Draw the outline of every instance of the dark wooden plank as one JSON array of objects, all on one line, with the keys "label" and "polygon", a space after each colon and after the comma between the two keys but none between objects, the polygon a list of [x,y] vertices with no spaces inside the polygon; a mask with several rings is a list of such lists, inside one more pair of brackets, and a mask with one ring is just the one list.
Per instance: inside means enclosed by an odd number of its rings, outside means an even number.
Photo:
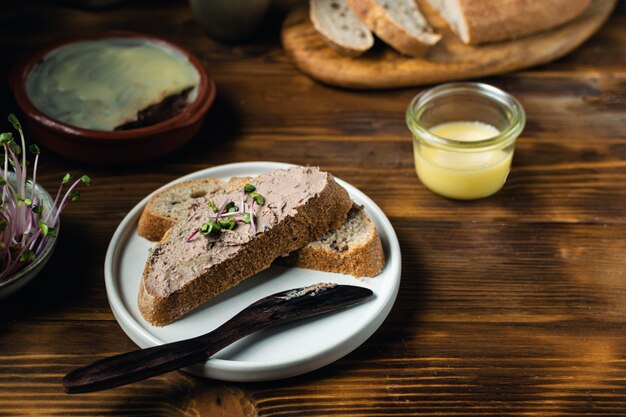
[{"label": "dark wooden plank", "polygon": [[[414,173],[410,137],[404,122],[404,108],[419,89],[381,91],[368,94],[327,88],[301,75],[278,46],[280,21],[292,1],[279,1],[262,35],[246,45],[226,46],[208,39],[196,24],[185,1],[139,0],[97,12],[69,8],[56,2],[22,2],[0,10],[0,76],[4,79],[17,57],[65,36],[109,29],[127,29],[163,35],[196,51],[217,81],[219,95],[205,128],[191,144],[163,159],[144,164],[117,168],[96,167],[70,161],[44,150],[40,181],[52,189],[67,170],[89,173],[95,182],[64,214],[59,244],[50,264],[31,286],[0,304],[0,415],[247,416],[519,416],[626,415],[625,255],[626,67],[626,4],[622,1],[606,26],[577,51],[547,66],[483,80],[512,92],[526,107],[529,122],[518,144],[512,173],[503,191],[489,199],[465,203],[449,201],[433,195],[420,185]],[[63,395],[60,378],[73,367],[135,348],[113,319],[106,297],[102,268],[108,242],[123,216],[148,193],[179,176],[211,166],[247,160],[272,160],[321,166],[365,191],[388,213],[400,239],[404,259],[401,292],[389,318],[371,339],[344,359],[304,376],[276,382],[241,384],[207,381],[177,372],[107,392],[78,396]],[[0,117],[17,109],[7,88],[0,87]]]}]

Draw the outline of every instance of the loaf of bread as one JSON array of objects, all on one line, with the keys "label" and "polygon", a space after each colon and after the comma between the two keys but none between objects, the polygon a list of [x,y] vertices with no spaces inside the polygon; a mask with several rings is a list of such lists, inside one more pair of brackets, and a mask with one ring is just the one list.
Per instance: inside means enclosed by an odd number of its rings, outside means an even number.
[{"label": "loaf of bread", "polygon": [[347,0],[355,13],[376,35],[388,45],[404,55],[413,56],[420,56],[440,40],[441,36],[434,31],[420,11],[415,0]]},{"label": "loaf of bread", "polygon": [[[336,230],[342,225],[352,204],[347,192],[333,180],[332,175],[313,167],[293,167],[260,175],[250,181],[260,199],[242,190],[214,193],[211,197],[211,204],[195,204],[188,213],[186,219],[175,224],[151,252],[143,274],[138,299],[139,309],[146,320],[154,325],[163,326],[181,317],[215,296],[236,285],[244,279],[270,266],[273,261],[281,255],[299,249],[320,238],[326,233]],[[220,217],[226,221],[229,217],[246,220],[244,216],[231,213],[222,214],[231,201],[239,211],[248,213],[249,224],[241,220],[232,230],[227,227],[213,231],[202,226]],[[219,207],[216,214],[211,207]]]},{"label": "loaf of bread", "polygon": [[426,0],[434,7],[463,42],[469,44],[478,44],[506,40],[520,37],[558,26],[573,19],[582,13],[590,5],[591,0],[459,0]]}]

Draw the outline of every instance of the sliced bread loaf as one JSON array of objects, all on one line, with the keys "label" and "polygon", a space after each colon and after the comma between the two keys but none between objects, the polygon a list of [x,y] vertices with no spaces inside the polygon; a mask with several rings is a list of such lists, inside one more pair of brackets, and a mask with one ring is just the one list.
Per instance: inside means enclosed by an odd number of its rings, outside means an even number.
[{"label": "sliced bread loaf", "polygon": [[461,39],[465,44],[478,44],[511,39],[527,35],[557,26],[573,19],[584,11],[590,4],[592,0],[501,0],[497,1],[479,0],[427,0],[440,14],[450,27]]},{"label": "sliced bread loaf", "polygon": [[348,5],[345,0],[310,0],[310,18],[315,28],[323,37],[330,47],[343,54],[351,56],[358,56],[371,48],[375,42],[372,33],[363,22],[361,22]]},{"label": "sliced bread loaf", "polygon": [[403,54],[411,56],[421,56],[432,46],[438,42],[441,38],[429,24],[418,8],[415,0],[346,0],[355,13],[378,37],[391,47]]},{"label": "sliced bread loaf", "polygon": [[[310,243],[303,248],[277,260],[280,264],[323,271],[342,273],[355,276],[375,276],[379,274],[385,262],[378,232],[363,208],[354,204],[340,229],[324,236],[321,240]],[[167,231],[177,222],[184,219],[190,208],[196,204],[206,204],[213,193],[237,186],[242,186],[251,178],[233,178],[228,182],[215,178],[208,178],[188,181],[167,188],[154,195],[145,208],[140,220],[139,234],[153,241],[161,240]]]},{"label": "sliced bread loaf", "polygon": [[[146,264],[138,296],[139,309],[146,320],[154,325],[163,326],[179,318],[220,293],[236,285],[244,279],[270,266],[272,262],[282,254],[299,249],[341,226],[352,204],[347,192],[333,180],[332,175],[313,167],[294,167],[263,174],[249,181],[257,188],[254,192],[264,197],[255,204],[251,194],[247,194],[242,190],[215,193],[211,196],[212,206],[220,208],[216,214],[208,204],[197,204],[190,209],[185,220],[176,223],[153,249]],[[231,201],[235,204],[240,213],[244,210],[252,220],[245,224],[245,214],[227,213],[229,217],[237,216],[242,221],[234,229],[204,228],[205,235],[198,233],[202,225],[216,220]]]},{"label": "sliced bread loaf", "polygon": [[302,249],[291,253],[287,256],[279,258],[278,262],[282,264],[323,271],[343,273],[352,275],[373,277],[380,273],[385,263],[384,255],[379,235],[376,228],[361,205],[354,204],[340,229],[326,234],[319,240],[310,243]]}]

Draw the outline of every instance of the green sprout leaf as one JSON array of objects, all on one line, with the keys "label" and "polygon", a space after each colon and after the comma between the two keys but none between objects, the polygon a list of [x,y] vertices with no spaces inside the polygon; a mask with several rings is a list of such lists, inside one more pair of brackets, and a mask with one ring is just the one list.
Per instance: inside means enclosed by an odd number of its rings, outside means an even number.
[{"label": "green sprout leaf", "polygon": [[84,174],[81,178],[81,180],[85,185],[90,186],[91,184],[91,178],[89,176],[85,175]]},{"label": "green sprout leaf", "polygon": [[216,206],[212,200],[209,200],[207,203],[207,204],[209,207],[214,213],[218,213],[219,211],[218,207]]},{"label": "green sprout leaf", "polygon": [[39,146],[35,144],[31,144],[30,146],[29,144],[29,151],[33,154],[35,155],[39,155],[41,152]]},{"label": "green sprout leaf", "polygon": [[13,113],[9,114],[8,119],[9,123],[17,130],[21,130],[21,125],[18,119]]},{"label": "green sprout leaf", "polygon": [[21,147],[14,141],[12,141],[8,143],[11,149],[15,155],[20,155],[22,151]]},{"label": "green sprout leaf", "polygon": [[43,210],[43,205],[35,205],[33,206],[32,207],[32,211],[37,214],[41,214]]},{"label": "green sprout leaf", "polygon": [[32,199],[28,198],[24,199],[24,204],[28,206],[31,206],[33,202]]},{"label": "green sprout leaf", "polygon": [[6,220],[0,220],[0,230],[5,230],[8,224]]},{"label": "green sprout leaf", "polygon": [[255,191],[256,187],[251,184],[247,183],[244,187],[245,192],[249,193]]},{"label": "green sprout leaf", "polygon": [[42,232],[42,233],[44,236],[48,236],[49,234],[50,229],[43,219],[40,219],[38,222],[39,227]]},{"label": "green sprout leaf", "polygon": [[62,184],[65,184],[72,180],[73,177],[71,173],[69,172],[67,172],[64,176],[62,180]]},{"label": "green sprout leaf", "polygon": [[0,185],[6,185],[7,183],[7,182],[4,178],[0,178]]},{"label": "green sprout leaf", "polygon": [[220,232],[218,231],[222,228],[221,227],[218,222],[210,221],[208,222],[203,224],[200,229],[200,234],[205,236],[215,232]]},{"label": "green sprout leaf", "polygon": [[250,214],[251,213],[245,213],[242,215],[242,219],[246,224],[250,224],[251,219]]},{"label": "green sprout leaf", "polygon": [[20,254],[19,259],[20,262],[27,262],[29,263],[35,260],[36,256],[34,252],[31,250],[27,250],[29,249],[25,250]]},{"label": "green sprout leaf", "polygon": [[13,141],[13,137],[12,133],[6,132],[2,133],[0,133],[0,145],[8,144],[9,143]]},{"label": "green sprout leaf", "polygon": [[220,220],[219,223],[220,227],[224,229],[231,230],[235,229],[236,223],[234,219],[235,218],[230,217],[225,220]]},{"label": "green sprout leaf", "polygon": [[68,198],[71,199],[69,200],[74,202],[80,200],[80,193],[77,191],[73,191],[69,193]]},{"label": "green sprout leaf", "polygon": [[264,205],[265,204],[265,200],[263,196],[261,194],[254,192],[252,192],[248,195],[252,198],[260,205]]}]

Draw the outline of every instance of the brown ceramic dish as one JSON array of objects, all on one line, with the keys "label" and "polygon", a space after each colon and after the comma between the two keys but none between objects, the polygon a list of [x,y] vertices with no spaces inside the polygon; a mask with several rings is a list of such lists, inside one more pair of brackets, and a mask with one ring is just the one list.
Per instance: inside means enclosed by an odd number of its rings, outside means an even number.
[{"label": "brown ceramic dish", "polygon": [[[109,32],[76,38],[54,44],[36,53],[14,68],[10,78],[10,85],[13,91],[18,105],[25,115],[25,123],[35,141],[54,152],[72,159],[98,164],[121,164],[142,161],[158,157],[173,151],[192,139],[201,127],[207,112],[214,100],[216,91],[214,82],[208,75],[201,62],[193,54],[181,47],[166,40],[149,35],[127,32]],[[26,82],[31,70],[53,51],[71,43],[107,38],[125,38],[142,39],[169,47],[183,54],[196,69],[200,76],[196,98],[191,102],[178,114],[166,120],[147,126],[128,130],[106,131],[92,130],[69,125],[46,115],[33,105],[26,91]]]}]

